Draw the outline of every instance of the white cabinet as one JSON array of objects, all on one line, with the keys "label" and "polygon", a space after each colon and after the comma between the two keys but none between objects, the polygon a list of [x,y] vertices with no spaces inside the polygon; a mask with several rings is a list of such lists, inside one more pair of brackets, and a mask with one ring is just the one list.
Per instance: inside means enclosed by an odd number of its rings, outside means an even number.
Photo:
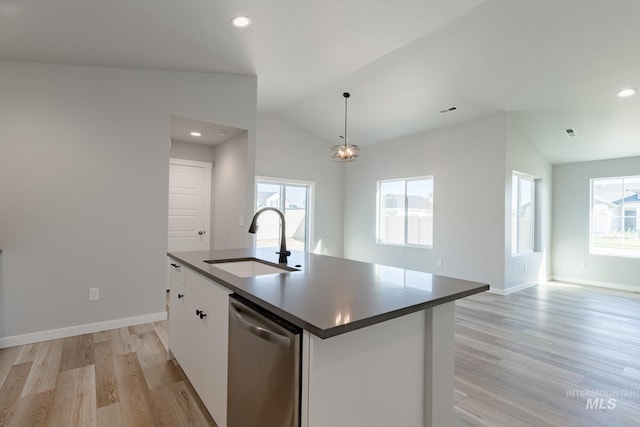
[{"label": "white cabinet", "polygon": [[186,299],[184,285],[173,278],[170,283],[171,288],[170,297],[169,320],[169,343],[170,349],[176,359],[181,363],[184,359],[184,334],[183,334],[185,318],[185,303]]},{"label": "white cabinet", "polygon": [[171,281],[171,301],[169,317],[169,344],[172,352],[219,427],[226,427],[227,397],[227,361],[228,339],[228,296],[231,292],[225,288],[172,260]]}]

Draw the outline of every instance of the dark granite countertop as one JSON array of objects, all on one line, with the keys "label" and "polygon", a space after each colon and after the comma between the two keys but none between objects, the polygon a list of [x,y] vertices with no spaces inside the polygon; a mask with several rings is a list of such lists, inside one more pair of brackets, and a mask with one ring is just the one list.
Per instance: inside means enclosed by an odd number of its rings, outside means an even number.
[{"label": "dark granite countertop", "polygon": [[277,264],[276,248],[261,248],[168,253],[170,257],[296,325],[321,338],[327,338],[488,290],[490,285],[480,283],[387,266],[294,251],[288,261],[288,267],[301,266],[299,271],[240,278],[204,261],[253,257]]}]

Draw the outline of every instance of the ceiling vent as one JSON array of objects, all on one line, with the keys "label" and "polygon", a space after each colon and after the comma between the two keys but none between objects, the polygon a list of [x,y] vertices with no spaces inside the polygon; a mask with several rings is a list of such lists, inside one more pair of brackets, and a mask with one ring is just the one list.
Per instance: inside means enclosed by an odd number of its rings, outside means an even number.
[{"label": "ceiling vent", "polygon": [[451,107],[444,109],[440,110],[440,113],[443,114],[455,111],[458,109],[456,106],[451,106]]}]

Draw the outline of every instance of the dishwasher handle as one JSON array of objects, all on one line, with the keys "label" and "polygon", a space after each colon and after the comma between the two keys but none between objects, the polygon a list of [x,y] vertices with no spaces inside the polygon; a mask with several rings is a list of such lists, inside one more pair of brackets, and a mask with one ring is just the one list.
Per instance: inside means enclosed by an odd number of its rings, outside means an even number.
[{"label": "dishwasher handle", "polygon": [[251,322],[242,315],[231,300],[229,304],[231,315],[235,318],[239,325],[249,332],[272,343],[284,348],[289,348],[291,344],[291,339],[288,337],[266,329]]}]

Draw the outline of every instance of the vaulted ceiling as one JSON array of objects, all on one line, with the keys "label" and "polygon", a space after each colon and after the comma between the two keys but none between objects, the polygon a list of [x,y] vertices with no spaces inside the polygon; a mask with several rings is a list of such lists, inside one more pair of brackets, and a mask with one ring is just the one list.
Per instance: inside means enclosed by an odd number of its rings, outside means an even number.
[{"label": "vaulted ceiling", "polygon": [[[7,60],[258,75],[258,111],[278,113],[331,144],[337,142],[344,126],[344,91],[349,91],[349,140],[360,145],[377,143],[499,112],[509,112],[528,137],[554,164],[640,155],[640,95],[619,99],[615,93],[626,87],[640,88],[640,2],[633,0],[354,0],[165,0],[145,1],[115,0],[64,0],[48,1],[0,0],[0,59]],[[241,30],[229,25],[232,16],[251,16],[252,25]],[[439,111],[454,106],[458,109],[445,115]],[[576,131],[573,138],[566,134],[568,127]]]}]

